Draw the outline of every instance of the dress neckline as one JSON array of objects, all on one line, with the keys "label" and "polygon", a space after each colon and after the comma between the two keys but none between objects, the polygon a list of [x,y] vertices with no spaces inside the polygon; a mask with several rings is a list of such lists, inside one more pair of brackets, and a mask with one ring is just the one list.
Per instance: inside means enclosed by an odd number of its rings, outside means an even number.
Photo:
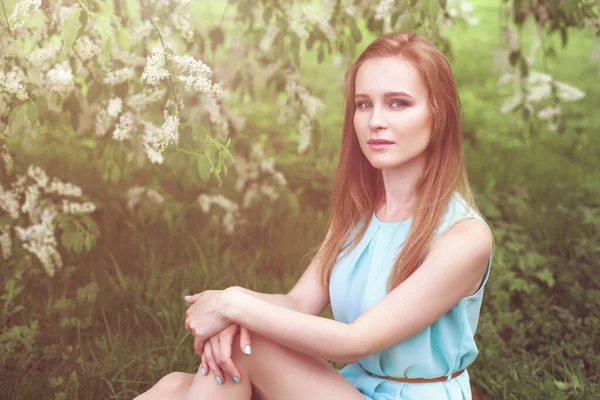
[{"label": "dress neckline", "polygon": [[373,212],[373,218],[378,224],[383,225],[387,225],[391,226],[408,224],[408,223],[412,222],[413,218],[406,219],[402,221],[396,222],[386,222],[382,221],[376,216],[376,212]]}]

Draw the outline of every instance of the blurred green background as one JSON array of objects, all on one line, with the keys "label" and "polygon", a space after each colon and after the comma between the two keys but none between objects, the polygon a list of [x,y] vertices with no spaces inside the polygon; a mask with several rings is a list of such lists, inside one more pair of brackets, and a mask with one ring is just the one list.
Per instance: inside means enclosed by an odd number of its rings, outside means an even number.
[{"label": "blurred green background", "polygon": [[[0,227],[12,250],[0,268],[0,399],[129,399],[144,391],[170,371],[195,372],[199,364],[191,336],[184,330],[185,294],[237,285],[265,293],[287,293],[301,275],[324,236],[332,181],[337,166],[343,111],[343,75],[346,68],[371,41],[392,27],[415,30],[439,45],[450,59],[461,99],[465,157],[475,200],[495,232],[496,250],[476,336],[480,354],[469,370],[478,399],[600,399],[600,277],[600,173],[596,165],[600,150],[598,103],[600,82],[597,3],[584,1],[445,1],[379,2],[297,2],[320,9],[335,5],[329,21],[338,38],[330,46],[324,28],[302,37],[299,26],[311,19],[292,19],[301,12],[276,2],[246,0],[218,3],[196,2],[187,6],[192,40],[185,41],[185,24],[171,16],[183,15],[176,2],[83,1],[66,11],[51,1],[33,11],[19,36],[14,1],[3,1],[2,39],[6,53],[2,58],[2,151],[13,159],[13,168],[0,167]],[[83,104],[105,106],[111,97],[127,98],[149,86],[140,78],[153,45],[160,44],[158,32],[165,41],[173,36],[174,54],[187,54],[208,64],[227,92],[214,115],[206,112],[208,103],[164,78],[158,87],[166,90],[162,104],[176,92],[181,103],[179,141],[166,150],[164,164],[148,163],[137,136],[121,142],[93,132],[96,109]],[[52,226],[63,267],[55,262],[52,275],[35,254],[26,250],[15,227],[33,224],[41,218],[19,206],[18,218],[11,217],[6,193],[31,164],[42,167],[48,174],[79,186],[96,209],[91,213],[61,213]],[[33,96],[42,86],[28,74],[30,99],[19,99],[10,70],[36,71],[30,53],[53,35],[63,44],[74,38],[73,53],[62,47],[59,54],[73,69],[75,92]],[[500,112],[520,90],[533,92],[550,79],[554,90],[540,101],[530,97],[506,113]],[[135,70],[135,77],[115,86],[101,81],[107,70],[127,66]],[[262,52],[243,52],[244,47],[257,49],[272,19],[280,32]],[[162,125],[163,107],[146,108],[144,119]],[[215,135],[221,120],[229,121],[231,135]],[[84,57],[88,41],[97,42],[101,52]],[[503,84],[509,73],[521,73],[521,83]],[[303,134],[309,130],[312,140],[301,152]],[[39,208],[61,199],[49,194]],[[281,71],[285,67],[298,73],[296,81]],[[543,117],[547,113],[561,107],[555,119]],[[282,109],[290,108],[291,118],[281,118]],[[311,129],[298,123],[307,114]],[[201,207],[216,198],[209,213]],[[157,16],[152,27],[144,13]],[[23,193],[15,199],[24,205],[28,197]],[[274,177],[272,165],[286,178]],[[333,318],[329,306],[322,316]],[[84,11],[69,19],[78,6]],[[379,21],[378,12],[392,16]],[[45,23],[47,33],[35,29]],[[269,68],[276,72],[265,81]]]}]

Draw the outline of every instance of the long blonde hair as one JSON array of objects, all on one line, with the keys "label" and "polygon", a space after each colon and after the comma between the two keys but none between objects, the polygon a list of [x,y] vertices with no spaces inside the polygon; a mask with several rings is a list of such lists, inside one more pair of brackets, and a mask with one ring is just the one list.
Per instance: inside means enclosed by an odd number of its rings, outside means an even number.
[{"label": "long blonde hair", "polygon": [[[416,209],[407,239],[395,262],[387,283],[388,292],[402,283],[420,266],[438,225],[454,192],[460,193],[468,205],[478,212],[469,185],[462,152],[462,143],[460,123],[460,102],[451,68],[446,58],[434,45],[411,32],[394,32],[381,37],[371,43],[345,73],[345,90],[346,100],[340,160],[334,183],[329,215],[329,230],[322,249],[314,256],[320,258],[320,276],[325,287],[327,287],[339,254],[350,246],[349,251],[356,247],[365,233],[376,207],[385,195],[381,171],[372,166],[361,150],[353,124],[355,109],[354,101],[356,76],[359,67],[370,58],[394,57],[411,61],[422,77],[429,91],[433,123],[430,141],[425,151],[426,159],[423,173],[416,182]],[[342,248],[345,240],[359,220],[366,221],[356,236]]]}]

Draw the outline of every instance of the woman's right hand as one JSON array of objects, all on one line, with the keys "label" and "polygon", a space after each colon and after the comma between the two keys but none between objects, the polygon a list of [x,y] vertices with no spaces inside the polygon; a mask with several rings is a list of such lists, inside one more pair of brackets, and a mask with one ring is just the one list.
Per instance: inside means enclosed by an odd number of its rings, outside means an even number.
[{"label": "woman's right hand", "polygon": [[234,364],[231,358],[233,340],[239,328],[240,331],[240,339],[239,344],[241,349],[245,354],[245,346],[251,344],[250,331],[243,327],[237,324],[232,324],[210,338],[204,343],[203,349],[198,348],[201,343],[195,339],[194,346],[196,353],[202,357],[200,367],[204,371],[203,375],[207,375],[211,372],[220,379],[221,385],[225,379],[223,371],[230,375],[235,382],[235,377],[241,381],[241,374]]}]

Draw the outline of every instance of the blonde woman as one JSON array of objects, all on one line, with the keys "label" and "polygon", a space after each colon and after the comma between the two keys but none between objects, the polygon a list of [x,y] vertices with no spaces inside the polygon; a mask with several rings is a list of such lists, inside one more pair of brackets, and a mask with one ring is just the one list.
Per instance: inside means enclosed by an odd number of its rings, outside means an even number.
[{"label": "blonde woman", "polygon": [[[198,374],[171,373],[138,399],[181,399],[248,400],[254,389],[261,399],[324,399],[363,400],[472,399],[468,369],[479,352],[474,340],[485,285],[490,273],[494,238],[472,199],[463,159],[459,116],[460,105],[451,68],[443,54],[430,43],[412,33],[390,33],[372,42],[345,73],[346,103],[340,159],[333,190],[328,232],[317,254],[293,289],[286,295],[261,294],[241,288],[202,292],[186,300],[193,305],[187,310],[186,327],[195,337],[195,349],[204,356]],[[330,302],[335,320],[318,316]],[[326,360],[348,364],[338,372]],[[251,343],[251,355],[242,352]]]}]

